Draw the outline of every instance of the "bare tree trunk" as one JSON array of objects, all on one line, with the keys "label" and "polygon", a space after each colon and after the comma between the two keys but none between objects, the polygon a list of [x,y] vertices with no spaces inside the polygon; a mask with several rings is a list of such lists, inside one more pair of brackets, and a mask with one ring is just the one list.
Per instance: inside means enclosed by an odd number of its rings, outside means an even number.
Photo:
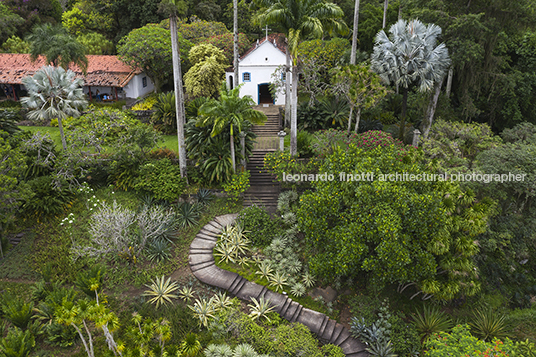
[{"label": "bare tree trunk", "polygon": [[407,106],[408,88],[404,87],[403,90],[403,99],[402,104],[401,117],[399,135],[399,139],[404,142],[405,130],[405,124],[406,118]]},{"label": "bare tree trunk", "polygon": [[356,120],[354,132],[357,134],[358,133],[358,129],[360,120],[361,107],[358,107],[356,115]]},{"label": "bare tree trunk", "polygon": [[181,177],[187,177],[186,160],[186,150],[184,134],[185,117],[184,98],[182,82],[182,78],[179,47],[177,33],[177,18],[173,14],[170,18],[170,27],[172,47],[173,72],[174,78],[175,101],[176,109],[177,132],[178,140],[179,164]]},{"label": "bare tree trunk", "polygon": [[242,160],[240,161],[244,171],[246,168],[246,151],[245,142],[246,134],[243,130],[239,135],[240,139],[241,151]]},{"label": "bare tree trunk", "polygon": [[354,19],[353,27],[352,44],[350,63],[351,65],[355,65],[356,63],[357,41],[358,25],[359,14],[360,0],[355,0]]},{"label": "bare tree trunk", "polygon": [[298,68],[295,63],[292,68],[292,92],[291,90],[292,95],[291,114],[291,127],[290,148],[290,152],[291,156],[297,156],[297,111],[298,93],[297,89],[298,85]]},{"label": "bare tree trunk", "polygon": [[350,107],[350,112],[348,121],[349,121],[348,123],[347,134],[350,135],[352,119],[353,111],[353,106]]},{"label": "bare tree trunk", "polygon": [[389,0],[385,0],[384,3],[383,21],[382,25],[382,29],[385,29],[386,25],[386,17],[387,13],[388,5]]},{"label": "bare tree trunk", "polygon": [[239,55],[238,46],[238,17],[237,0],[233,0],[233,11],[234,17],[233,26],[234,42],[233,46],[234,58],[234,88],[238,87],[239,83],[239,76],[238,59]]},{"label": "bare tree trunk", "polygon": [[447,78],[447,82],[446,93],[448,99],[450,96],[452,83],[453,73],[453,68],[452,65],[449,69]]},{"label": "bare tree trunk", "polygon": [[[86,352],[88,355],[88,357],[94,357],[93,348],[89,349],[88,345],[81,331],[77,325],[71,322],[71,326],[73,326],[79,335],[82,341],[85,348]],[[91,335],[89,335],[89,338],[91,342]],[[88,333],[90,332],[88,331],[87,331]]]},{"label": "bare tree trunk", "polygon": [[[230,139],[230,148],[231,152],[232,166],[233,172],[236,172],[236,167],[235,154],[234,137],[234,136],[231,132]],[[232,127],[232,122],[231,125]]]},{"label": "bare tree trunk", "polygon": [[425,120],[424,121],[424,139],[427,139],[430,131],[433,119],[437,105],[439,96],[441,91],[442,80],[434,85],[434,91],[431,95],[430,100],[427,111]]},{"label": "bare tree trunk", "polygon": [[289,49],[287,47],[286,56],[285,81],[285,123],[288,124],[290,123],[291,113],[291,92],[289,75],[291,66],[290,53]]},{"label": "bare tree trunk", "polygon": [[58,126],[60,131],[60,135],[62,143],[63,150],[66,151],[67,149],[66,141],[63,128],[61,115],[59,116],[58,117]]}]

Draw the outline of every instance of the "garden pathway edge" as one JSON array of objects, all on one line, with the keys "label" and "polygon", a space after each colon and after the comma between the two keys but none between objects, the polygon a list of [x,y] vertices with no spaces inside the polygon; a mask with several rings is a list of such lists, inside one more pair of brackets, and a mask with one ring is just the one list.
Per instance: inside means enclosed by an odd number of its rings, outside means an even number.
[{"label": "garden pathway edge", "polygon": [[258,300],[262,297],[267,300],[269,299],[275,311],[290,322],[300,322],[309,328],[319,339],[341,347],[347,357],[367,357],[366,346],[358,340],[352,337],[348,329],[320,312],[305,308],[285,295],[274,292],[261,285],[249,281],[236,273],[221,269],[214,264],[213,249],[217,243],[217,237],[223,227],[233,224],[238,214],[228,214],[216,217],[202,228],[196,236],[190,246],[189,257],[189,265],[195,277],[204,283],[224,289],[242,300],[251,301],[253,297]]}]

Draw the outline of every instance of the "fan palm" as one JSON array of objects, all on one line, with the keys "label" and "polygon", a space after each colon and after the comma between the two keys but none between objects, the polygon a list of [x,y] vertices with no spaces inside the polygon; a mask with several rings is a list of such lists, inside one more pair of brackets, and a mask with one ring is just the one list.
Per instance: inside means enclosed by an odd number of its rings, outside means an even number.
[{"label": "fan palm", "polygon": [[33,77],[28,76],[21,80],[28,92],[29,96],[21,98],[21,102],[24,107],[30,109],[27,117],[31,120],[43,119],[46,120],[57,118],[62,142],[63,149],[66,151],[67,147],[62,124],[62,120],[68,116],[78,117],[81,114],[79,110],[84,108],[87,104],[82,88],[83,82],[81,78],[76,79],[74,71],[68,70],[66,71],[60,67],[44,66],[35,73]]},{"label": "fan palm", "polygon": [[242,128],[246,121],[256,124],[263,124],[267,119],[265,114],[252,108],[255,103],[251,97],[247,96],[240,98],[239,94],[240,86],[229,90],[224,80],[221,85],[220,92],[220,98],[217,100],[213,99],[208,101],[199,108],[199,113],[201,117],[197,125],[204,126],[213,124],[211,136],[213,137],[220,133],[230,123],[230,143],[232,166],[233,171],[236,172],[236,167],[234,141],[235,127],[238,134],[242,132]]},{"label": "fan palm", "polygon": [[430,91],[436,84],[441,83],[450,64],[450,60],[446,46],[442,43],[437,46],[437,40],[442,31],[440,27],[433,24],[425,25],[418,20],[400,20],[389,28],[390,37],[382,30],[377,34],[371,60],[371,68],[377,73],[388,83],[392,83],[403,88],[403,97],[400,132],[400,138],[403,139],[404,133],[408,91],[411,85],[416,85],[420,91]]},{"label": "fan palm", "polygon": [[285,33],[288,43],[288,48],[287,52],[292,58],[292,73],[291,126],[291,145],[290,152],[293,156],[297,154],[297,112],[298,60],[297,53],[299,41],[309,37],[321,38],[325,32],[344,34],[348,33],[348,28],[342,19],[344,13],[341,8],[334,4],[323,0],[253,0],[253,3],[261,9],[255,21],[263,25],[272,25],[277,26]]}]

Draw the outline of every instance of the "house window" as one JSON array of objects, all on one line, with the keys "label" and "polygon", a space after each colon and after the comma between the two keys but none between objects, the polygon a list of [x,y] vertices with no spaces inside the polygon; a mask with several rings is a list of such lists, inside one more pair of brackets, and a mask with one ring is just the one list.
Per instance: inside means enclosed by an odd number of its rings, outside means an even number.
[{"label": "house window", "polygon": [[142,85],[144,88],[147,87],[147,77],[143,77],[142,80]]},{"label": "house window", "polygon": [[246,82],[250,82],[251,80],[251,74],[249,72],[245,72],[244,74],[243,72],[243,81]]}]

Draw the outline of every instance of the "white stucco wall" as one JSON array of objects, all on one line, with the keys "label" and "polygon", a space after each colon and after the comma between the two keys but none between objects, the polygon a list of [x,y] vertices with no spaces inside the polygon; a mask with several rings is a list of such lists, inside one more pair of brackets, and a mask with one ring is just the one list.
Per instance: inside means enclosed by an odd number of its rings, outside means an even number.
[{"label": "white stucco wall", "polygon": [[[154,85],[150,78],[143,73],[135,75],[130,81],[124,88],[126,98],[137,98],[142,97],[151,92],[155,89]],[[147,81],[147,86],[143,88],[143,78],[146,77]]]},{"label": "white stucco wall", "polygon": [[[284,53],[274,46],[272,42],[264,41],[258,48],[251,52],[239,62],[239,83],[243,85],[240,92],[241,97],[248,95],[252,97],[255,102],[259,104],[259,84],[271,83],[273,74],[279,66],[286,64],[286,57]],[[282,91],[275,94],[275,105],[285,105],[285,97]],[[244,73],[250,73],[250,81],[244,81]],[[227,83],[230,83],[230,79],[234,73],[227,73]],[[290,73],[287,79],[291,80]]]}]

